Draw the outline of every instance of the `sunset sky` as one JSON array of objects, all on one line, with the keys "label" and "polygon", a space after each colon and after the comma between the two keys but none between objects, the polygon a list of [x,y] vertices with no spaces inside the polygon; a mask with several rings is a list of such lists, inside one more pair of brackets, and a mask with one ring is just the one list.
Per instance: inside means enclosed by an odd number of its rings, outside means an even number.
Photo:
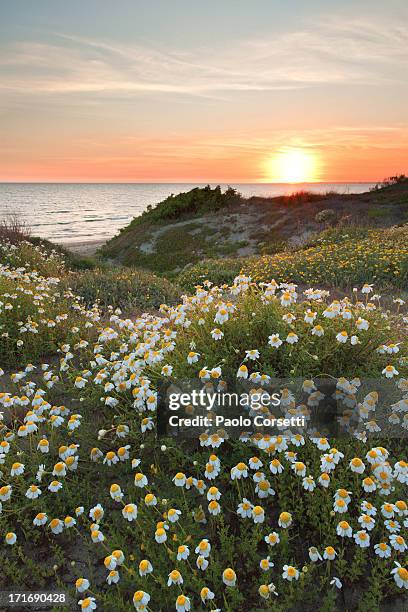
[{"label": "sunset sky", "polygon": [[296,180],[347,181],[377,181],[391,174],[408,172],[408,3],[404,0],[344,0],[337,2],[314,0],[187,0],[0,0],[0,181],[167,182],[243,182]]}]

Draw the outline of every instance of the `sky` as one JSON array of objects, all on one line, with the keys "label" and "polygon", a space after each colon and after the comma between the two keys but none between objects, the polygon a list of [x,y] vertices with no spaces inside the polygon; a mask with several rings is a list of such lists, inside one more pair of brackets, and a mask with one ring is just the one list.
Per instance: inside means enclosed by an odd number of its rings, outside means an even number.
[{"label": "sky", "polygon": [[330,2],[318,0],[148,0],[0,0],[0,181],[77,182],[269,182],[306,180],[331,182],[378,181],[387,176],[408,171],[408,3],[404,0],[346,0]]}]

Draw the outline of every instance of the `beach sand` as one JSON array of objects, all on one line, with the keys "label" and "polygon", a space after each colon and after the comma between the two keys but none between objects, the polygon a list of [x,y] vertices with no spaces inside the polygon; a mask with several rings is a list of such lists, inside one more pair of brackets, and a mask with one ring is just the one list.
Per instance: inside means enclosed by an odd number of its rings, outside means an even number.
[{"label": "beach sand", "polygon": [[82,241],[74,242],[67,244],[61,245],[66,249],[77,255],[87,256],[91,256],[95,254],[98,248],[106,242],[102,240],[91,240],[89,241]]}]

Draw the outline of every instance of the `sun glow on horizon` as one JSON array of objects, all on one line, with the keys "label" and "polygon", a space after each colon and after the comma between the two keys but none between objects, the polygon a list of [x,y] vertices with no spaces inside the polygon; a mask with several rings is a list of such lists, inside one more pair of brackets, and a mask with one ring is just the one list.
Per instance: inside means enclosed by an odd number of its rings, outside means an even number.
[{"label": "sun glow on horizon", "polygon": [[313,182],[317,180],[317,168],[318,164],[316,155],[307,151],[300,149],[288,149],[278,153],[268,161],[267,166],[268,179],[273,182],[294,183]]}]

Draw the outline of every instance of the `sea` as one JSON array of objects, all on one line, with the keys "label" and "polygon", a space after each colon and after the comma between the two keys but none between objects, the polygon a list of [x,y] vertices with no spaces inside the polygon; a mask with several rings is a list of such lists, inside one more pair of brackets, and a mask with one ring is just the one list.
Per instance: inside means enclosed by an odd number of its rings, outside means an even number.
[{"label": "sea", "polygon": [[[194,187],[202,187],[206,184],[179,183],[33,183],[0,183],[0,220],[8,215],[17,214],[29,227],[33,235],[49,239],[57,243],[68,246],[76,243],[103,242],[117,234],[118,230],[128,224],[135,216],[139,216],[149,205],[155,205],[170,195],[188,191]],[[315,183],[290,184],[278,183],[231,183],[230,186],[236,188],[244,197],[257,196],[273,197],[292,193],[301,190],[308,190],[318,193],[333,191],[344,194],[365,192],[375,185],[372,183]],[[221,184],[222,190],[226,189],[229,185]]]}]

